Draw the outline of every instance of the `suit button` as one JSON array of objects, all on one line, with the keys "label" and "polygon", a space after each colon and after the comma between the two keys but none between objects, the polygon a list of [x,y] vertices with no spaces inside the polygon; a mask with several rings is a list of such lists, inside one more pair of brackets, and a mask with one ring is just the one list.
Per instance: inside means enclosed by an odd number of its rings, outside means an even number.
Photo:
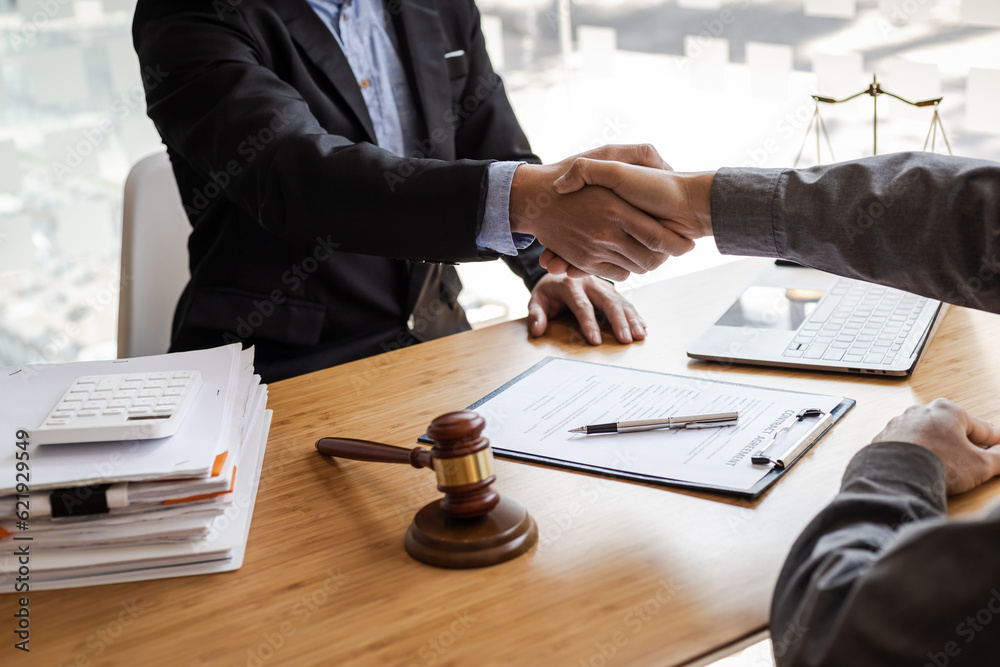
[{"label": "suit button", "polygon": [[369,79],[365,78],[360,81],[360,88],[364,90],[364,89],[368,89],[370,87],[371,83]]},{"label": "suit button", "polygon": [[415,319],[413,314],[411,314],[408,319],[407,322],[407,328],[412,331],[415,325]]}]

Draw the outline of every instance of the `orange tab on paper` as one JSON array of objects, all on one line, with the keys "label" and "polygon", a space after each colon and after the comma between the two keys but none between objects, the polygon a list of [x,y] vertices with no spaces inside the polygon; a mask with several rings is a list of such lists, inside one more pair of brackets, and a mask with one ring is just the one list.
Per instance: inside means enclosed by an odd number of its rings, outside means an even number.
[{"label": "orange tab on paper", "polygon": [[203,494],[181,498],[172,499],[164,501],[163,505],[167,506],[207,499],[227,494],[232,492],[235,486],[236,470],[234,466],[233,476],[230,487],[227,491],[213,493]]},{"label": "orange tab on paper", "polygon": [[212,467],[211,476],[218,476],[221,472],[224,464],[228,456],[228,451],[225,451],[217,456],[214,462]]}]

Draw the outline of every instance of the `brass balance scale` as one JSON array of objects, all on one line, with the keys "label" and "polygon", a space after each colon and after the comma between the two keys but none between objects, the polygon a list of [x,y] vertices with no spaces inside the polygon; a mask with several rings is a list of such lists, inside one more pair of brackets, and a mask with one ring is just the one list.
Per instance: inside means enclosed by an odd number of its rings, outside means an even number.
[{"label": "brass balance scale", "polygon": [[930,127],[922,149],[926,151],[929,143],[932,152],[936,152],[936,144],[939,132],[950,156],[952,152],[939,112],[939,107],[943,97],[913,102],[882,88],[876,74],[868,88],[843,99],[838,99],[812,94],[815,105],[814,113],[806,130],[804,141],[797,155],[793,166],[797,168],[810,137],[810,133],[815,131],[817,164],[821,163],[821,138],[825,138],[832,160],[834,160],[832,144],[824,121],[820,112],[820,104],[842,104],[866,94],[873,98],[873,153],[878,156],[878,96],[887,95],[911,106],[923,108],[932,106],[934,110]]}]

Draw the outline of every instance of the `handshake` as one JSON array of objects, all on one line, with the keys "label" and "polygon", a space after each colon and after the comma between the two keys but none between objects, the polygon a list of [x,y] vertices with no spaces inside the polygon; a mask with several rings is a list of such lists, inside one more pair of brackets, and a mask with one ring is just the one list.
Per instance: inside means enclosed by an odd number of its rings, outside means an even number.
[{"label": "handshake", "polygon": [[522,165],[516,170],[511,189],[509,212],[511,232],[533,235],[547,248],[539,260],[549,273],[580,277],[591,274],[617,281],[626,280],[631,273],[644,273],[660,266],[669,257],[684,254],[694,247],[693,239],[712,235],[710,197],[714,173],[676,173],[649,144],[602,147],[549,165]]}]

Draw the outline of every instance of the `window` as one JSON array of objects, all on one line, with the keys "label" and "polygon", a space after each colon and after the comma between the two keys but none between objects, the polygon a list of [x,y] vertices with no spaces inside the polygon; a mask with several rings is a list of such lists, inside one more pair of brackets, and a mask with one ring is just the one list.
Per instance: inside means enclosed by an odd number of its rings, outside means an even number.
[{"label": "window", "polygon": [[[875,72],[887,89],[909,99],[944,98],[939,110],[953,153],[1000,160],[1000,4],[992,0],[580,0],[480,0],[484,28],[491,53],[536,153],[548,162],[606,143],[651,142],[676,169],[701,170],[724,166],[790,166],[801,148],[804,167],[817,162],[815,136],[805,133],[816,109],[809,95],[816,92],[842,97],[864,89]],[[122,190],[130,164],[162,147],[143,104],[141,74],[129,34],[134,0],[0,0],[0,364],[114,357],[117,314]],[[464,299],[481,321],[524,315],[527,298],[522,286],[501,264],[463,267],[467,291]],[[836,160],[872,154],[872,99],[866,95],[855,102],[821,108]],[[879,101],[879,151],[919,150],[927,135],[933,109],[913,109],[883,96]],[[626,287],[723,261],[708,239],[689,255],[672,261],[649,276],[633,277]],[[824,140],[820,158],[832,161]]]}]

